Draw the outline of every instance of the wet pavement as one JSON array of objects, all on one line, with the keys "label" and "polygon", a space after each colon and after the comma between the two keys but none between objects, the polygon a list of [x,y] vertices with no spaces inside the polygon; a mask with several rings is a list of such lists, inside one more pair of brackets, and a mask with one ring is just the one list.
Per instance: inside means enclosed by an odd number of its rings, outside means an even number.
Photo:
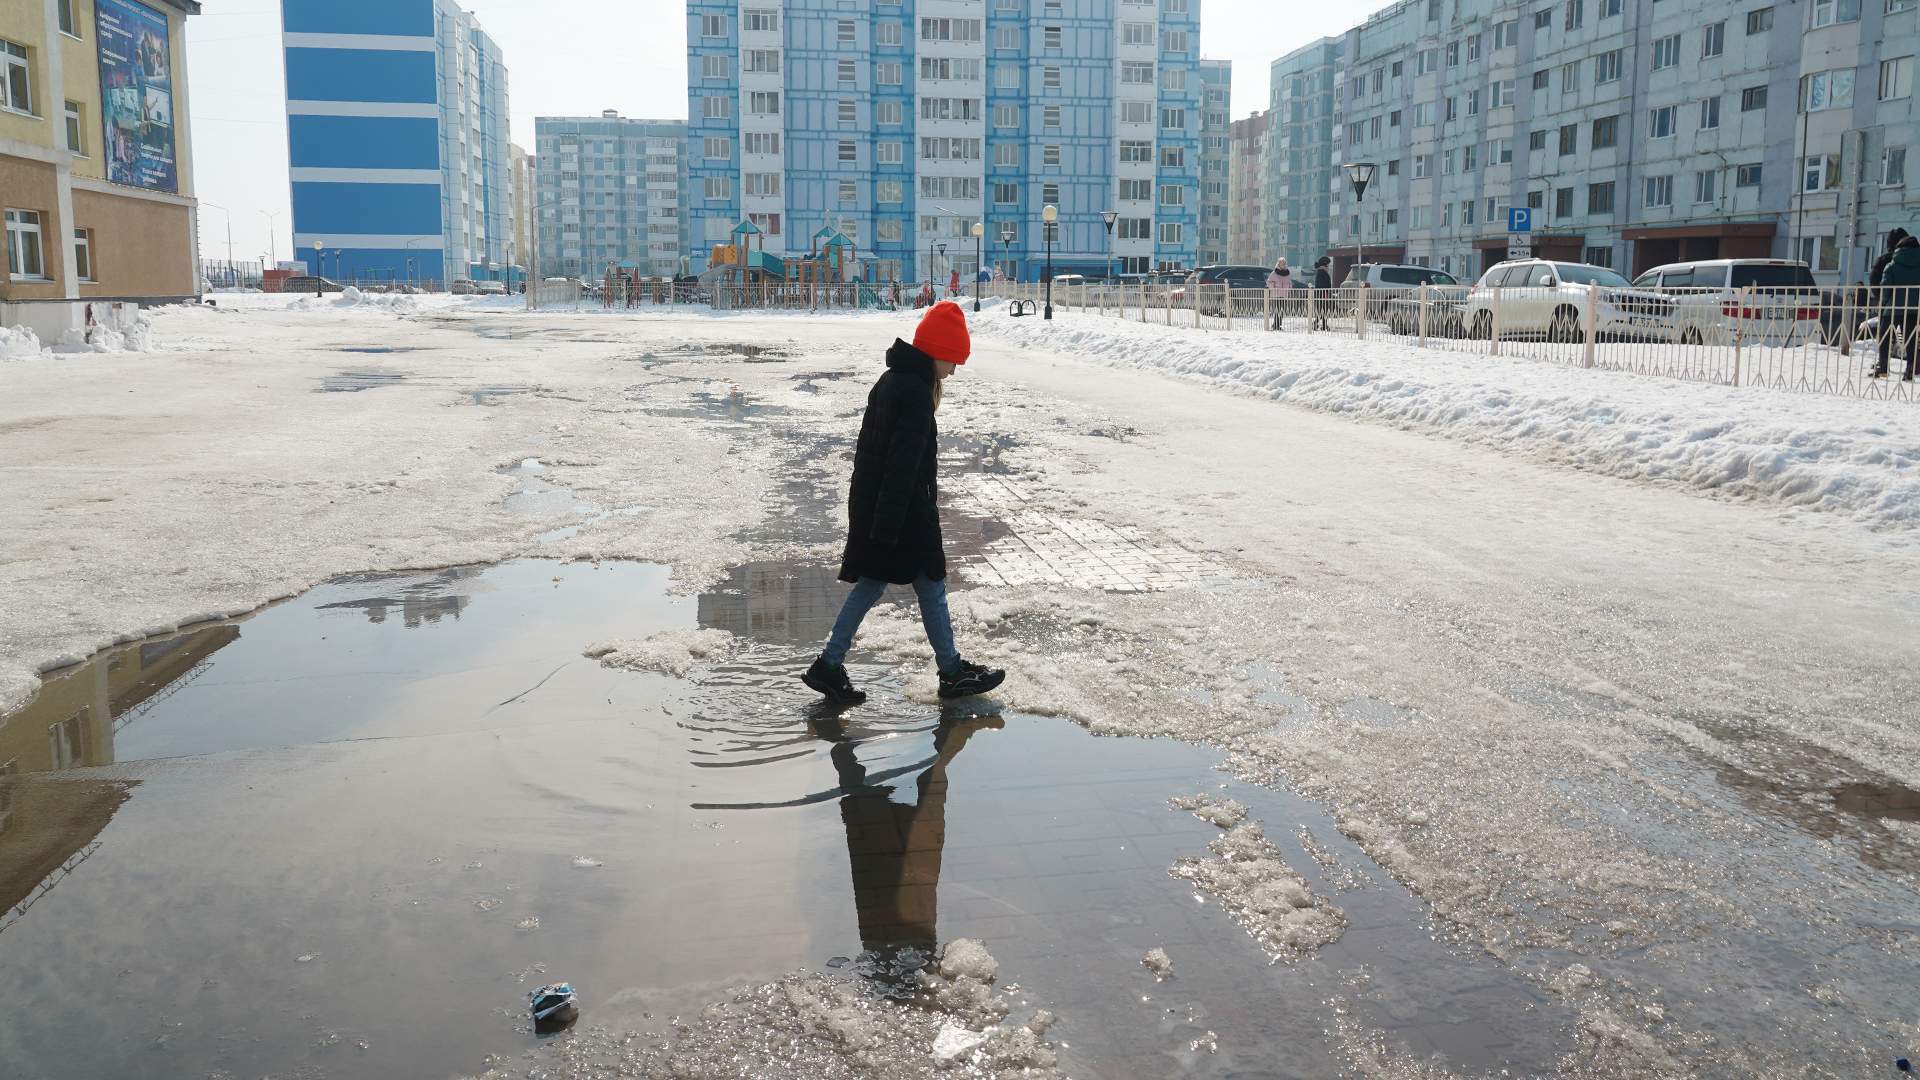
[{"label": "wet pavement", "polygon": [[[448,1075],[534,1043],[520,1003],[533,984],[570,979],[594,1022],[648,1027],[712,1001],[725,986],[802,969],[858,971],[861,953],[975,937],[988,942],[1017,998],[1054,1009],[1070,1075],[1329,1076],[1339,1067],[1321,1003],[1338,996],[1355,1015],[1463,1068],[1545,1067],[1567,1035],[1525,979],[1435,941],[1414,898],[1394,887],[1310,803],[1223,779],[1214,753],[1178,744],[1092,737],[1072,724],[1005,711],[988,701],[934,709],[901,698],[895,672],[854,660],[875,701],[844,715],[824,711],[791,680],[845,589],[818,567],[755,563],[702,597],[670,597],[664,568],[523,561],[494,567],[342,578],[255,615],[113,650],[49,677],[39,699],[1,725],[0,997],[33,1004],[0,1027],[0,1057],[28,1075]],[[1217,904],[1167,872],[1179,858],[1202,855],[1217,829],[1167,805],[1169,797],[1205,791],[1243,800],[1310,885],[1346,911],[1351,928],[1316,958],[1273,966]],[[701,624],[746,638],[735,658],[687,680],[603,668],[579,654],[588,642]],[[1157,946],[1172,956],[1173,976],[1158,982],[1140,958]]]}]

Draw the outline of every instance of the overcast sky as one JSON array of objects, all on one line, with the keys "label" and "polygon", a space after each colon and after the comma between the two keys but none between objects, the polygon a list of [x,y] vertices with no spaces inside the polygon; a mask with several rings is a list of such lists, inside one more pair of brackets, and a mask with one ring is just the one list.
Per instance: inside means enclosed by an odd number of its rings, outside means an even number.
[{"label": "overcast sky", "polygon": [[[272,249],[277,258],[289,258],[290,229],[279,0],[204,0],[204,13],[189,20],[189,77],[196,191],[203,204],[201,227],[203,255],[225,258],[229,216],[234,258],[258,259]],[[504,52],[509,72],[513,139],[522,146],[532,146],[534,118],[540,115],[583,115],[611,107],[626,116],[675,119],[686,115],[686,44],[683,0],[465,0]],[[1203,0],[1202,51],[1206,57],[1230,59],[1234,65],[1232,113],[1236,119],[1266,106],[1270,62],[1301,44],[1344,29],[1393,0],[1360,0],[1344,4],[1299,0]]]}]

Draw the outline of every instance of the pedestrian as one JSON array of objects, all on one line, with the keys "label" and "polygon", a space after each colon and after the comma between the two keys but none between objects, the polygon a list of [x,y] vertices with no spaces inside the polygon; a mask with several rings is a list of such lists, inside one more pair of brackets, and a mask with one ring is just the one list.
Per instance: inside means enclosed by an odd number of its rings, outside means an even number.
[{"label": "pedestrian", "polygon": [[958,269],[954,268],[951,273],[948,285],[948,295],[950,299],[960,293],[960,275]]},{"label": "pedestrian", "polygon": [[1273,303],[1272,330],[1282,330],[1285,311],[1294,283],[1285,257],[1280,257],[1267,277],[1266,286],[1269,294],[1278,294]]},{"label": "pedestrian", "polygon": [[1004,680],[1005,672],[964,661],[956,650],[946,596],[946,567],[937,507],[937,412],[943,382],[969,358],[970,337],[962,308],[950,300],[934,304],[919,322],[912,345],[897,339],[886,355],[887,370],[871,390],[856,447],[848,510],[849,528],[839,579],[853,584],[822,653],[801,677],[804,683],[837,704],[860,704],[866,697],[852,685],[843,663],[862,620],[891,584],[910,584],[917,595],[922,621],[937,664],[941,699],[959,698],[989,692]]},{"label": "pedestrian", "polygon": [[1332,282],[1330,270],[1331,260],[1329,256],[1323,254],[1314,264],[1313,280],[1309,303],[1314,309],[1314,316],[1310,329],[1329,330],[1330,326],[1324,313],[1332,287]]},{"label": "pedestrian", "polygon": [[1903,381],[1913,381],[1920,361],[1920,342],[1915,341],[1916,330],[1920,330],[1920,239],[1908,234],[1894,248],[1881,275],[1881,359],[1874,373],[1875,378],[1887,377],[1890,350],[1898,345],[1904,360]]},{"label": "pedestrian", "polygon": [[[1888,233],[1886,249],[1872,264],[1868,280],[1870,303],[1878,303],[1879,290],[1884,286],[1884,274],[1901,242],[1908,238],[1907,230],[1896,226]],[[1878,361],[1873,373],[1874,377],[1885,377],[1889,372],[1889,326],[1884,318],[1877,335]]]}]

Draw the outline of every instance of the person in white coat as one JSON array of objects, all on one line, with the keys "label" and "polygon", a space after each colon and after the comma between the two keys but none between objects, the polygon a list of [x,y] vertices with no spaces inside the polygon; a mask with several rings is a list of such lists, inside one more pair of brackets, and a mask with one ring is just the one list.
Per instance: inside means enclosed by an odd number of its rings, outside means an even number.
[{"label": "person in white coat", "polygon": [[1285,257],[1280,257],[1266,279],[1266,287],[1270,294],[1274,294],[1272,330],[1283,330],[1284,313],[1292,291],[1295,285]]}]

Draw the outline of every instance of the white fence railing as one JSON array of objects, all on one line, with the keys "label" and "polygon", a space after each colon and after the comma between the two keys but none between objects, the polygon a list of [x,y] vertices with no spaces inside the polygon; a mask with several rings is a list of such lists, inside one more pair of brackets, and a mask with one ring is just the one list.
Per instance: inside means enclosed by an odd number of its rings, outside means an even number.
[{"label": "white fence railing", "polygon": [[[886,309],[895,306],[894,290],[889,286],[876,287],[860,283],[812,284],[773,282],[733,283],[671,282],[599,283],[568,280],[541,282],[534,286],[530,306],[543,309],[622,310],[694,304],[720,310],[774,309],[779,310]],[[900,289],[899,306],[911,305],[911,289]]]},{"label": "white fence railing", "polygon": [[[1055,313],[1091,314],[1206,331],[1319,333],[1380,340],[1477,355],[1517,357],[1671,378],[1919,402],[1914,376],[1920,364],[1920,295],[1855,290],[1829,294],[1801,289],[1669,290],[1581,285],[1490,289],[1432,286],[1395,290],[1351,288],[1281,292],[1214,285],[1092,283],[1055,286],[1050,297]],[[988,294],[1032,305],[1042,315],[1049,296],[1044,283],[995,283]]]}]

